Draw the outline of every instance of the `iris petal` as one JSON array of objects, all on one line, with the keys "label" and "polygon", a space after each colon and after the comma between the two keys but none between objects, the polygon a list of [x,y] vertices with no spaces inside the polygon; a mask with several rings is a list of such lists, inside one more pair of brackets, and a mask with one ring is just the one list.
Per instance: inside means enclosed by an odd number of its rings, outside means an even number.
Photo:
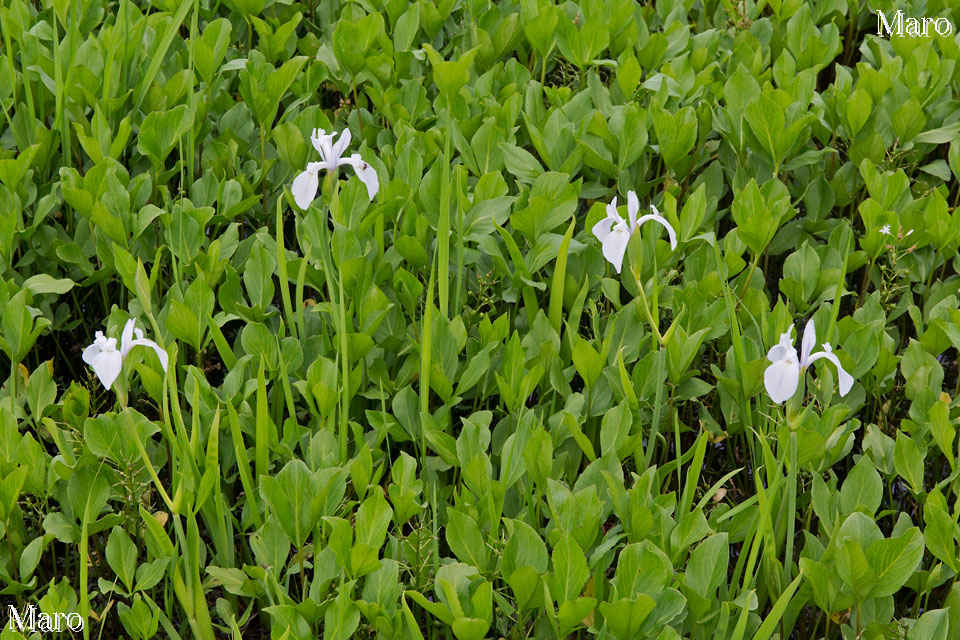
[{"label": "iris petal", "polygon": [[621,272],[623,259],[630,238],[630,234],[625,225],[618,224],[606,238],[602,241],[602,251],[605,258],[615,267],[618,274]]},{"label": "iris petal", "polygon": [[845,396],[852,388],[854,381],[853,377],[849,373],[845,371],[836,355],[829,350],[815,353],[808,359],[808,366],[817,360],[823,358],[834,364],[838,371],[838,382],[841,397]]},{"label": "iris petal", "polygon": [[302,172],[295,178],[291,187],[291,191],[297,206],[304,210],[306,210],[315,198],[319,185],[318,173],[311,170],[309,166],[306,170]]},{"label": "iris petal", "polygon": [[802,341],[801,356],[800,362],[801,366],[808,366],[810,355],[816,343],[816,330],[812,317],[808,322],[805,327]]},{"label": "iris petal", "polygon": [[637,221],[637,216],[640,207],[638,198],[635,192],[631,190],[627,193],[628,209],[628,219],[631,232],[637,228],[641,223]]},{"label": "iris petal", "polygon": [[359,154],[355,154],[343,160],[342,163],[352,165],[357,175],[365,185],[367,189],[369,198],[372,202],[378,191],[379,187],[378,177],[374,168],[368,163],[362,160]]},{"label": "iris petal", "polygon": [[791,359],[782,359],[769,365],[764,373],[764,384],[768,394],[775,403],[782,403],[792,397],[798,386],[800,369],[798,363]]},{"label": "iris petal", "polygon": [[657,222],[665,227],[668,233],[672,250],[676,248],[677,242],[675,230],[673,228],[667,220],[658,214],[653,213],[651,214],[646,214],[637,220],[637,226],[638,228],[646,222],[651,220]]},{"label": "iris petal", "polygon": [[92,358],[92,361],[88,363],[94,370],[104,387],[108,390],[119,375],[122,365],[122,356],[120,352],[116,350],[101,352]]}]

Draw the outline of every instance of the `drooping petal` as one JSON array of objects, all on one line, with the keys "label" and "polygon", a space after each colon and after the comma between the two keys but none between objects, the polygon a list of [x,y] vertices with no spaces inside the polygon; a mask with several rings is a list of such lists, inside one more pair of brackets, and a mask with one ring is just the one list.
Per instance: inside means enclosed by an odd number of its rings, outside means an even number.
[{"label": "drooping petal", "polygon": [[621,272],[624,255],[631,235],[625,224],[618,223],[602,242],[602,252],[604,256],[615,268],[618,274]]},{"label": "drooping petal", "polygon": [[121,371],[122,363],[122,356],[120,351],[115,350],[103,351],[97,354],[88,362],[106,389],[109,390],[112,384],[116,379]]},{"label": "drooping petal", "polygon": [[664,226],[668,233],[672,250],[676,249],[677,241],[675,231],[668,221],[657,213],[650,214],[647,214],[639,218],[636,225],[638,228],[648,221],[652,220],[657,222]]},{"label": "drooping petal", "polygon": [[94,358],[102,352],[106,351],[115,350],[116,346],[116,339],[106,339],[102,331],[95,332],[95,339],[94,343],[86,347],[82,353],[82,360],[87,364],[92,366]]},{"label": "drooping petal", "polygon": [[810,362],[810,355],[816,343],[816,330],[812,317],[805,326],[802,342],[800,365],[803,367],[807,366]]},{"label": "drooping petal", "polygon": [[369,198],[372,202],[378,191],[379,187],[378,177],[374,168],[368,163],[363,161],[359,154],[353,154],[348,158],[343,159],[341,163],[351,165],[355,170],[357,175],[365,185],[367,189]]},{"label": "drooping petal", "polygon": [[92,366],[94,360],[101,352],[101,350],[97,344],[91,344],[84,349],[82,353],[82,360],[88,365]]},{"label": "drooping petal", "polygon": [[336,166],[339,162],[351,140],[351,133],[349,129],[345,128],[341,133],[338,140],[333,144],[332,149],[333,157],[328,160]]},{"label": "drooping petal", "polygon": [[306,210],[315,198],[319,185],[317,165],[321,165],[323,163],[309,163],[307,169],[299,174],[294,180],[291,186],[291,191],[297,206],[304,210]]},{"label": "drooping petal", "polygon": [[817,360],[823,358],[834,364],[838,372],[838,380],[840,393],[841,397],[845,396],[852,388],[854,381],[853,377],[847,372],[843,368],[839,360],[830,347],[829,343],[824,343],[823,346],[825,350],[811,355],[808,360],[808,366]]},{"label": "drooping petal", "polygon": [[798,386],[800,369],[796,359],[786,358],[777,361],[768,366],[764,373],[764,383],[767,393],[774,402],[778,404],[784,402],[793,396]]},{"label": "drooping petal", "polygon": [[146,346],[152,348],[156,353],[165,372],[166,371],[168,362],[168,354],[158,344],[153,341],[143,337],[143,331],[135,326],[135,320],[131,318],[127,322],[124,327],[121,338],[121,347],[120,354],[125,359],[133,347],[140,346]]},{"label": "drooping petal", "polygon": [[632,190],[627,193],[627,202],[629,226],[631,232],[637,229],[641,223],[638,222],[637,217],[640,205],[636,193]]},{"label": "drooping petal", "polygon": [[[130,348],[138,346],[144,346],[152,348],[158,356],[162,367],[165,372],[167,371],[168,361],[168,355],[158,344],[151,340],[139,337],[131,342]],[[141,331],[139,335],[143,335]]]},{"label": "drooping petal", "polygon": [[596,238],[602,243],[611,232],[616,222],[616,221],[608,217],[600,220],[593,226],[591,231]]}]

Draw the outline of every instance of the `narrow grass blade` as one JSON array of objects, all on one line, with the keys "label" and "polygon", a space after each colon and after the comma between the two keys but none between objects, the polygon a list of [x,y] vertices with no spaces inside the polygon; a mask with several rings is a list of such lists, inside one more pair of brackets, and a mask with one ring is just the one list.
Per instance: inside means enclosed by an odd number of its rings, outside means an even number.
[{"label": "narrow grass blade", "polygon": [[228,418],[240,479],[245,495],[245,499],[249,504],[251,513],[257,528],[261,527],[263,523],[257,501],[257,492],[250,469],[248,456],[237,414],[232,404],[227,401]]},{"label": "narrow grass blade", "polygon": [[551,324],[559,335],[561,331],[561,319],[567,260],[570,242],[575,228],[576,221],[575,217],[571,222],[561,242],[554,271],[549,299],[548,316]]},{"label": "narrow grass blade", "polygon": [[802,573],[795,578],[779,597],[769,613],[753,637],[753,640],[769,640],[784,614],[791,599],[799,586],[802,577]]},{"label": "narrow grass blade", "polygon": [[265,378],[265,367],[263,357],[261,356],[257,377],[256,404],[256,414],[255,418],[256,428],[255,456],[257,480],[269,472],[269,452],[270,438],[269,419]]}]

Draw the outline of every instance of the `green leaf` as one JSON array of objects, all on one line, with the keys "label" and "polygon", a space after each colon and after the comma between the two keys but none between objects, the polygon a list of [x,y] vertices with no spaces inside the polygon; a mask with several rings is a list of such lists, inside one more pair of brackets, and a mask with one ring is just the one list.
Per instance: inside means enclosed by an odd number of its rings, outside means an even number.
[{"label": "green leaf", "polygon": [[163,165],[167,157],[176,145],[181,143],[194,121],[194,112],[185,105],[179,105],[165,112],[155,111],[147,115],[143,122],[137,141],[137,147],[140,153],[148,157],[156,168]]},{"label": "green leaf", "polygon": [[871,568],[863,551],[859,544],[852,540],[848,540],[839,548],[836,560],[836,570],[852,593],[854,598],[858,602],[863,602],[868,598],[871,591],[878,583],[878,578]]},{"label": "green leaf", "polygon": [[950,421],[948,404],[942,400],[937,400],[927,412],[927,416],[932,434],[936,443],[947,459],[952,470],[956,467],[956,463],[953,445],[956,433],[956,425]]},{"label": "green leaf", "polygon": [[437,87],[443,95],[447,96],[448,100],[460,90],[469,80],[469,70],[480,47],[476,47],[458,55],[456,60],[446,61],[430,44],[424,44],[424,49],[427,53],[433,68],[433,77]]},{"label": "green leaf", "polygon": [[632,638],[639,637],[641,627],[657,604],[655,600],[646,594],[639,594],[633,598],[629,599],[624,598],[614,602],[604,602],[599,604],[599,609],[609,629],[619,638]]},{"label": "green leaf", "polygon": [[913,527],[899,537],[879,540],[870,545],[866,552],[866,558],[878,579],[871,591],[871,596],[877,598],[893,595],[904,585],[918,567],[923,557],[924,547],[923,536],[919,528]]},{"label": "green leaf", "polygon": [[894,467],[897,473],[908,482],[913,491],[918,492],[923,491],[924,481],[924,473],[923,458],[914,440],[901,431],[898,431],[894,449]]},{"label": "green leaf", "polygon": [[847,476],[840,491],[840,505],[842,513],[849,514],[859,509],[864,509],[870,514],[874,514],[879,507],[883,497],[883,484],[869,456],[864,455]]},{"label": "green leaf", "polygon": [[923,534],[926,547],[934,557],[941,560],[955,571],[960,567],[960,557],[957,553],[957,546],[955,542],[960,531],[956,522],[942,509],[931,501],[927,502],[923,512],[925,523]]},{"label": "green leaf", "polygon": [[275,477],[264,475],[260,479],[260,494],[271,507],[280,525],[295,547],[301,548],[312,532],[321,515],[321,486],[317,478],[308,468],[304,462],[297,458],[289,461]]},{"label": "green leaf", "polygon": [[515,145],[505,142],[500,142],[499,147],[503,154],[503,157],[507,170],[520,181],[531,185],[544,171],[543,167],[535,157],[527,151]]},{"label": "green leaf", "polygon": [[373,491],[357,510],[356,519],[356,541],[367,545],[373,549],[379,550],[384,542],[393,512],[383,495],[383,491]]},{"label": "green leaf", "polygon": [[684,579],[685,583],[704,598],[710,598],[726,577],[729,559],[728,546],[728,533],[720,533],[709,537],[704,540],[691,552]]},{"label": "green leaf", "polygon": [[119,527],[114,527],[108,538],[106,546],[106,559],[113,572],[118,576],[128,592],[132,592],[137,564],[137,549],[124,530]]},{"label": "green leaf", "polygon": [[653,123],[664,164],[671,170],[678,171],[681,160],[687,158],[697,140],[698,128],[698,122],[694,108],[686,107],[673,113],[663,108],[657,104],[653,104],[651,108]]},{"label": "green leaf", "polygon": [[23,284],[23,289],[29,289],[34,295],[54,293],[61,295],[71,290],[76,283],[72,280],[68,278],[56,279],[46,274],[37,274],[25,280]]},{"label": "green leaf", "polygon": [[557,589],[555,596],[560,603],[572,601],[579,597],[589,576],[586,559],[580,546],[571,535],[564,533],[555,547],[552,556]]}]

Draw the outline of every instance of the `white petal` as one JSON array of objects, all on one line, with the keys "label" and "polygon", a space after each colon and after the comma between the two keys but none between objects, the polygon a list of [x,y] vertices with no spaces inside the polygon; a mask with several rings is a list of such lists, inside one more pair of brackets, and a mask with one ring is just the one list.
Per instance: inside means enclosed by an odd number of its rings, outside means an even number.
[{"label": "white petal", "polygon": [[854,381],[851,375],[844,370],[837,356],[828,350],[815,353],[808,359],[808,366],[819,359],[824,358],[833,363],[836,367],[838,371],[838,380],[841,397],[845,396],[852,388]]},{"label": "white petal", "polygon": [[120,352],[116,350],[104,351],[93,357],[91,362],[88,363],[94,370],[97,376],[108,391],[112,384],[116,379],[121,371],[122,363],[122,356]]},{"label": "white petal", "polygon": [[333,154],[332,149],[332,140],[335,134],[326,134],[324,129],[314,129],[311,137],[311,141],[314,147],[321,156],[322,160],[329,162]]},{"label": "white petal", "polygon": [[619,214],[617,208],[617,198],[615,195],[609,204],[606,205],[606,217],[597,222],[592,228],[592,232],[602,243],[616,225],[626,226],[626,223]]},{"label": "white petal", "polygon": [[377,174],[374,168],[369,164],[362,160],[359,154],[355,154],[343,160],[343,164],[349,164],[354,167],[357,175],[363,182],[367,188],[369,199],[372,201],[378,192],[379,186]]},{"label": "white petal", "polygon": [[602,251],[605,258],[615,267],[618,274],[621,272],[623,259],[630,238],[630,234],[625,224],[617,224],[610,234],[602,241]]},{"label": "white petal", "polygon": [[648,221],[652,220],[657,222],[664,226],[668,233],[672,250],[676,248],[677,243],[675,230],[673,228],[667,220],[658,214],[655,213],[642,216],[637,222],[637,226],[638,228]]},{"label": "white petal", "polygon": [[294,180],[291,189],[295,202],[302,210],[306,210],[315,198],[319,185],[318,172],[310,169],[312,165],[321,163],[311,163],[306,170],[300,173]]},{"label": "white petal", "polygon": [[332,149],[333,157],[331,161],[335,164],[339,162],[351,140],[351,131],[346,127],[341,133],[338,140],[333,144]]},{"label": "white petal", "polygon": [[788,358],[776,361],[768,366],[764,373],[764,384],[768,394],[773,401],[778,404],[784,402],[793,396],[798,386],[800,369],[798,363],[794,360]]},{"label": "white petal", "polygon": [[95,359],[102,351],[102,350],[96,341],[95,343],[88,346],[82,351],[82,360],[88,365],[92,366]]},{"label": "white petal", "polygon": [[137,346],[144,346],[152,348],[158,356],[162,367],[165,372],[167,371],[168,361],[168,355],[158,344],[151,340],[143,338],[139,338],[132,341],[130,348]]},{"label": "white petal", "polygon": [[597,222],[592,228],[592,232],[599,241],[603,242],[612,231],[613,226],[617,223],[616,220],[609,217],[606,217]]},{"label": "white petal", "polygon": [[814,323],[812,317],[805,326],[802,342],[800,365],[806,367],[810,362],[810,354],[816,343],[816,332]]},{"label": "white petal", "polygon": [[791,334],[793,330],[792,324],[786,333],[781,333],[778,344],[771,348],[766,356],[771,362],[775,362],[791,356],[793,360],[798,360],[796,352],[793,346]]},{"label": "white petal", "polygon": [[628,216],[631,232],[637,228],[642,223],[638,223],[637,219],[637,215],[639,211],[639,202],[635,192],[631,190],[627,193],[628,211]]},{"label": "white petal", "polygon": [[614,196],[610,202],[606,205],[606,209],[607,219],[614,220],[623,220],[619,215],[617,208],[617,196]]},{"label": "white petal", "polygon": [[776,362],[785,359],[791,359],[794,361],[799,361],[795,350],[792,345],[777,344],[769,350],[767,357],[770,362]]},{"label": "white petal", "polygon": [[133,335],[135,327],[135,320],[132,318],[125,323],[121,336],[121,353],[122,357],[126,357],[130,349],[133,345]]}]

